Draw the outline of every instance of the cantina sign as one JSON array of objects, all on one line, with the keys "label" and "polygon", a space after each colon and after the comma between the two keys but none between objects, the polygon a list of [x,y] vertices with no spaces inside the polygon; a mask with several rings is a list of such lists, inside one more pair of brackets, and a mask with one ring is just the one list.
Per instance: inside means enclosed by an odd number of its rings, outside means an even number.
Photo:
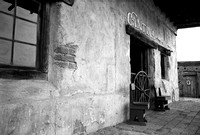
[{"label": "cantina sign", "polygon": [[141,31],[150,37],[154,39],[155,37],[155,35],[154,30],[153,30],[148,26],[145,24],[140,20],[135,12],[131,12],[133,13],[128,13],[128,24],[133,27],[134,27],[140,31]]}]

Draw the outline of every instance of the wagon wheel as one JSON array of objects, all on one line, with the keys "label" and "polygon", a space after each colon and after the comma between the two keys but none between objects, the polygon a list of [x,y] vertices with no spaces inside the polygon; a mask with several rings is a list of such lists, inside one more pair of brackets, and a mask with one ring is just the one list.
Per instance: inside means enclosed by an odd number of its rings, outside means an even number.
[{"label": "wagon wheel", "polygon": [[134,80],[135,87],[134,94],[133,93],[134,97],[133,97],[134,102],[149,102],[150,98],[150,93],[149,80],[148,75],[143,71],[139,71],[135,77]]}]

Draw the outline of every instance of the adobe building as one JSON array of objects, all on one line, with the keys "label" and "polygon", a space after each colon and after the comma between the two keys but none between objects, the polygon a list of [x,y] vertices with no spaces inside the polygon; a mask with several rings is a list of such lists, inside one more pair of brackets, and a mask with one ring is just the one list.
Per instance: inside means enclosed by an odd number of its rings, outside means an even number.
[{"label": "adobe building", "polygon": [[176,28],[160,10],[154,4],[153,0],[75,0],[74,2],[70,0],[50,1],[32,0],[28,1],[24,0],[13,1],[9,0],[1,0],[0,3],[0,101],[0,131],[1,135],[29,135],[33,134],[42,135],[67,135],[84,134],[92,132],[107,126],[111,126],[129,119],[129,113],[131,73],[136,73],[142,70],[147,73],[151,81],[151,85],[161,89],[163,94],[170,95],[172,100],[179,100],[178,79],[176,53]]},{"label": "adobe building", "polygon": [[179,93],[180,97],[184,97],[199,98],[200,96],[200,66],[200,62],[198,61],[180,61],[182,62],[178,62],[178,71],[179,87]]}]

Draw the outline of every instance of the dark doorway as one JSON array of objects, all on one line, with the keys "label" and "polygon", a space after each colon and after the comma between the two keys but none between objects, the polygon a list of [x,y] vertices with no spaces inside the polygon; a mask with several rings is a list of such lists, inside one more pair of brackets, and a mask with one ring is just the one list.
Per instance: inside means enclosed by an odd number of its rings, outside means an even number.
[{"label": "dark doorway", "polygon": [[147,46],[147,45],[138,39],[132,36],[131,35],[130,51],[130,59],[131,69],[131,73],[138,73],[140,71],[144,71],[148,74],[149,61],[148,50],[149,50]]},{"label": "dark doorway", "polygon": [[[131,36],[130,45],[130,56],[131,74],[131,79],[130,100],[131,102],[134,101],[142,96],[143,95],[139,91],[139,95],[137,95],[138,93],[137,89],[143,90],[142,89],[146,88],[151,89],[149,88],[151,87],[153,83],[152,79],[154,71],[154,62],[152,56],[153,58],[153,51],[152,47],[141,40],[135,37]],[[144,71],[147,75],[148,80],[143,79],[137,79],[137,73],[139,73],[139,71]],[[155,96],[151,94],[153,94],[150,89],[150,91],[149,90],[150,102],[150,109],[154,108],[154,104],[151,99]],[[147,87],[144,86],[148,85],[147,86]],[[136,85],[139,84],[138,86]],[[138,82],[136,81],[138,80]],[[140,88],[139,86],[140,84]],[[146,89],[145,90],[146,92]]]},{"label": "dark doorway", "polygon": [[[154,81],[155,66],[154,53],[154,47],[149,44],[148,43],[145,37],[141,39],[133,36],[131,36],[130,39],[130,57],[131,75],[131,80],[130,99],[131,103],[136,98],[132,97],[135,95],[133,93],[135,89],[135,79],[137,75],[138,72],[139,74],[139,71],[143,71],[146,72],[148,79],[148,84],[150,89],[149,97],[150,95],[150,109],[153,109],[154,107],[153,97],[155,97],[154,93],[151,89],[152,86]],[[141,79],[140,82],[141,88],[143,88],[143,86],[147,81],[146,81],[143,79]],[[151,43],[150,41],[149,43]],[[145,40],[142,40],[143,39]]]}]

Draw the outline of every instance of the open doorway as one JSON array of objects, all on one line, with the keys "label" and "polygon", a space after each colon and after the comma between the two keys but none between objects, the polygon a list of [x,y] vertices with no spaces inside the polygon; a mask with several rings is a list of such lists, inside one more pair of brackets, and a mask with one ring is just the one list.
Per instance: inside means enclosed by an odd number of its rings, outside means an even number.
[{"label": "open doorway", "polygon": [[[151,78],[152,80],[153,71],[152,73],[153,65],[153,60],[152,50],[153,50],[151,46],[139,39],[135,37],[131,36],[130,41],[130,57],[131,75],[131,81],[130,98],[130,102],[133,103],[140,102],[144,102],[142,103],[148,102],[148,106],[150,101],[150,108],[154,107],[153,106],[153,103],[151,102],[152,94],[151,90],[152,82]],[[149,105],[148,108],[149,110]]]},{"label": "open doorway", "polygon": [[149,69],[149,49],[145,43],[136,38],[132,36],[131,35],[130,51],[130,57],[131,61],[130,59],[131,69],[131,73],[134,74],[138,73],[140,71],[145,71],[148,75]]}]

